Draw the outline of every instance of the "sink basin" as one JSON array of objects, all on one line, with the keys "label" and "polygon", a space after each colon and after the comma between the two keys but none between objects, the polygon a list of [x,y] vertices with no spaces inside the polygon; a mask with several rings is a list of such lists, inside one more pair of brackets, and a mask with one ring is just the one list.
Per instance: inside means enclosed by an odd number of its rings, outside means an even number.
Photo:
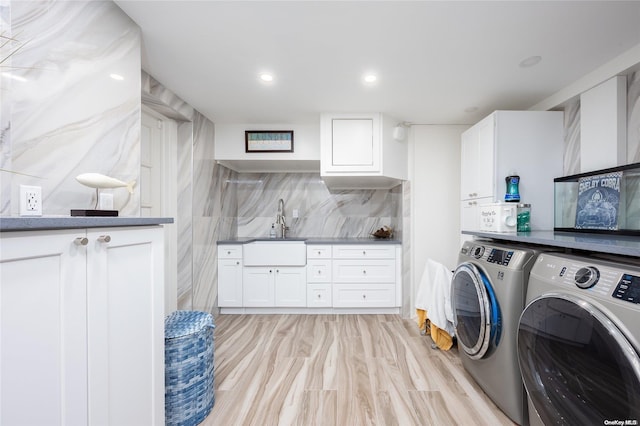
[{"label": "sink basin", "polygon": [[275,240],[271,239],[269,240],[257,240],[243,245],[243,262],[244,266],[302,266],[306,265],[306,246],[303,239],[287,239]]}]

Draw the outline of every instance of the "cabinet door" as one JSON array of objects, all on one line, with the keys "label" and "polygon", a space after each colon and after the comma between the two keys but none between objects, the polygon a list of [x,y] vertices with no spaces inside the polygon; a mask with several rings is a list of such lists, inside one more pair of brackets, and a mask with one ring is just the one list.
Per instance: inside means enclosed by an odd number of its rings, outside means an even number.
[{"label": "cabinet door", "polygon": [[480,122],[462,134],[461,143],[461,200],[485,197],[494,197],[495,161],[494,157],[495,141],[495,120],[493,114]]},{"label": "cabinet door", "polygon": [[462,134],[461,139],[461,199],[471,199],[478,196],[476,184],[474,181],[478,173],[478,128],[474,126],[469,129]]},{"label": "cabinet door", "polygon": [[271,267],[243,267],[243,307],[273,307],[275,299],[274,291],[275,268]]},{"label": "cabinet door", "polygon": [[89,239],[87,269],[88,332],[89,380],[89,424],[164,424],[164,337],[163,290],[164,286],[163,245],[162,227],[131,228],[112,228],[91,230],[86,234]]},{"label": "cabinet door", "polygon": [[242,297],[243,293],[242,288],[242,263],[241,259],[222,259],[218,261],[218,307],[242,307]]},{"label": "cabinet door", "polygon": [[87,403],[86,254],[87,246],[73,244],[75,239],[85,237],[85,230],[75,231],[22,232],[2,232],[0,236],[0,425],[26,424],[71,425],[87,424]]},{"label": "cabinet door", "polygon": [[381,161],[380,157],[381,145],[380,135],[381,123],[381,114],[323,114],[321,118],[321,151],[322,171],[330,173],[379,173],[381,169]]},{"label": "cabinet door", "polygon": [[306,267],[275,267],[275,306],[282,307],[306,307]]},{"label": "cabinet door", "polygon": [[478,164],[474,181],[478,198],[491,197],[496,197],[499,195],[494,193],[494,188],[498,187],[495,174],[495,117],[492,115],[478,124],[478,147],[477,158]]}]

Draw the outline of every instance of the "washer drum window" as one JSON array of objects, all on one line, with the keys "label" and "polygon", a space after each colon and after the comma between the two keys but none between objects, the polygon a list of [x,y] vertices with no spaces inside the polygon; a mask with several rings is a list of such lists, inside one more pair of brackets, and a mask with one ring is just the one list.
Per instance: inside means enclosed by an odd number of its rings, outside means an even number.
[{"label": "washer drum window", "polygon": [[521,315],[517,338],[519,364],[525,386],[533,405],[544,424],[603,425],[615,421],[623,421],[618,424],[639,424],[640,420],[640,361],[637,351],[613,322],[593,305],[575,296],[562,294],[548,294],[532,301]]},{"label": "washer drum window", "polygon": [[479,359],[492,352],[499,342],[501,330],[501,321],[500,310],[492,287],[485,274],[472,263],[465,262],[459,265],[454,273],[452,280],[452,302],[454,313],[454,323],[459,344],[470,358]]}]

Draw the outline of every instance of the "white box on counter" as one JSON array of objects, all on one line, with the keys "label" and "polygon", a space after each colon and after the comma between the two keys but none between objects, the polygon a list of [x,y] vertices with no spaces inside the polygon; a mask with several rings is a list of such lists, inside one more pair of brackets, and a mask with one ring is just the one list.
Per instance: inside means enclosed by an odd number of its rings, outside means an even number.
[{"label": "white box on counter", "polygon": [[486,232],[509,233],[516,233],[517,229],[517,203],[506,203],[492,203],[479,205],[480,223],[480,231]]}]

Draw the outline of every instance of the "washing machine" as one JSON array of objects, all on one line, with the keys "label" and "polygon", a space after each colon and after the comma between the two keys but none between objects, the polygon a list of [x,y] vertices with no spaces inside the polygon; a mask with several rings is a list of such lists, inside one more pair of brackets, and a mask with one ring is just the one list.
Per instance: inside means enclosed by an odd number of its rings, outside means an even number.
[{"label": "washing machine", "polygon": [[465,242],[459,254],[458,265],[452,277],[451,296],[459,352],[463,366],[485,392],[506,415],[518,424],[525,424],[528,418],[525,392],[518,367],[516,348],[516,335],[519,318],[524,306],[528,276],[539,250],[522,246],[498,244],[490,241],[475,240]]},{"label": "washing machine", "polygon": [[530,424],[603,425],[638,425],[640,420],[640,265],[637,258],[604,259],[592,256],[584,257],[568,254],[541,253],[531,271],[527,294],[527,303],[519,321],[517,343],[519,365],[528,396]]}]

